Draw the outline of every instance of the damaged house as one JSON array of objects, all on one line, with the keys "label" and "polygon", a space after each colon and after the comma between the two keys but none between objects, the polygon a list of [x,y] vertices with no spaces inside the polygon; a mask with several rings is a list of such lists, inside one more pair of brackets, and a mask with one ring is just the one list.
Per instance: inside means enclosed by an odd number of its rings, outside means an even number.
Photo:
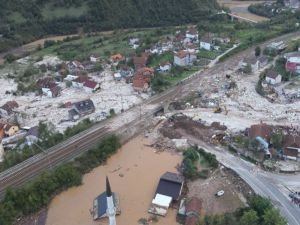
[{"label": "damaged house", "polygon": [[79,119],[79,118],[92,113],[95,111],[95,107],[93,101],[89,99],[87,99],[85,100],[73,103],[73,105],[72,109],[68,111],[69,115],[69,119],[75,121]]}]

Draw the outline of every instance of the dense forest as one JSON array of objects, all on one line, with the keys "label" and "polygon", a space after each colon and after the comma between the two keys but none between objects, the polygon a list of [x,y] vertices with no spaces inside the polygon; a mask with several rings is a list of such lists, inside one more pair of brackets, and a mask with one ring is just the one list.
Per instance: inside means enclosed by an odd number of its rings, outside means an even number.
[{"label": "dense forest", "polygon": [[77,33],[79,31],[88,32],[121,28],[146,27],[170,25],[174,25],[192,22],[197,22],[211,13],[218,6],[215,0],[116,0],[112,1],[106,0],[8,0],[0,0],[0,53],[10,48],[28,42],[46,35],[65,34]]}]

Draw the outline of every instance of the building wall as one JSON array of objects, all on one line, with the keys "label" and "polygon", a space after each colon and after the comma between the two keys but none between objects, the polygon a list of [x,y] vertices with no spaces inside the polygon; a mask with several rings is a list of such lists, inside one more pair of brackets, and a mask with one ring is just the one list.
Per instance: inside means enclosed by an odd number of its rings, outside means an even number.
[{"label": "building wall", "polygon": [[160,70],[163,71],[168,71],[172,68],[171,67],[170,65],[163,65],[165,66],[160,66]]},{"label": "building wall", "polygon": [[11,136],[15,135],[16,132],[20,130],[19,129],[18,126],[12,126],[12,128],[11,126],[9,130],[5,132],[6,135]]},{"label": "building wall", "polygon": [[180,58],[176,56],[174,56],[174,64],[180,66],[187,66],[188,64],[188,62],[187,57],[181,58]]},{"label": "building wall", "polygon": [[266,78],[266,82],[273,85],[276,84],[281,83],[282,77],[280,74],[279,77],[278,75],[275,79],[267,77]]},{"label": "building wall", "polygon": [[200,49],[205,49],[209,51],[211,50],[211,44],[209,43],[200,41]]},{"label": "building wall", "polygon": [[48,88],[42,88],[42,90],[43,94],[49,97],[53,97],[51,90]]}]

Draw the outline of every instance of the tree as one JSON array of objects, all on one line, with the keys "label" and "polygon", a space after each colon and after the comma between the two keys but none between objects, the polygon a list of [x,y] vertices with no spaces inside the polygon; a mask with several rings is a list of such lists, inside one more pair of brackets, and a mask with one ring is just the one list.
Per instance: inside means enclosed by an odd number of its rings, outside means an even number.
[{"label": "tree", "polygon": [[271,141],[273,145],[273,147],[275,147],[277,149],[281,149],[283,146],[283,136],[282,132],[277,132],[279,133],[273,133],[271,136]]},{"label": "tree", "polygon": [[261,52],[261,50],[260,46],[257,46],[255,49],[255,55],[256,57],[260,56]]},{"label": "tree", "polygon": [[287,223],[283,217],[280,214],[279,210],[273,207],[273,208],[266,210],[263,216],[263,225],[286,225]]},{"label": "tree", "polygon": [[259,218],[258,218],[257,214],[254,210],[250,210],[250,211],[245,212],[241,218],[240,221],[240,225],[252,225],[257,224]]},{"label": "tree", "polygon": [[16,58],[13,54],[9,53],[5,55],[4,58],[6,61],[6,62],[11,63],[16,60]]},{"label": "tree", "polygon": [[265,211],[271,209],[273,207],[271,202],[270,199],[264,198],[258,195],[254,195],[250,197],[248,202],[250,207],[251,208],[255,210],[258,216],[258,217],[262,217],[264,215]]}]

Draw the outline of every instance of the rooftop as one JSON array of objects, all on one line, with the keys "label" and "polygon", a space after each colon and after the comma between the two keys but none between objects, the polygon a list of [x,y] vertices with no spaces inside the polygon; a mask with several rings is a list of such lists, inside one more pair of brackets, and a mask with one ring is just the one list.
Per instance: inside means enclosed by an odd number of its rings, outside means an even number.
[{"label": "rooftop", "polygon": [[180,175],[175,173],[167,172],[160,178],[160,180],[156,190],[156,194],[160,194],[172,197],[173,200],[178,200],[180,196],[184,180],[183,176]]},{"label": "rooftop", "polygon": [[272,131],[272,127],[271,126],[264,123],[259,123],[261,124],[256,124],[251,126],[249,130],[249,134],[250,138],[254,139],[259,136],[265,139],[269,139]]},{"label": "rooftop", "polygon": [[276,79],[276,78],[279,74],[279,73],[272,69],[270,69],[266,71],[266,77],[273,78],[271,79]]}]

